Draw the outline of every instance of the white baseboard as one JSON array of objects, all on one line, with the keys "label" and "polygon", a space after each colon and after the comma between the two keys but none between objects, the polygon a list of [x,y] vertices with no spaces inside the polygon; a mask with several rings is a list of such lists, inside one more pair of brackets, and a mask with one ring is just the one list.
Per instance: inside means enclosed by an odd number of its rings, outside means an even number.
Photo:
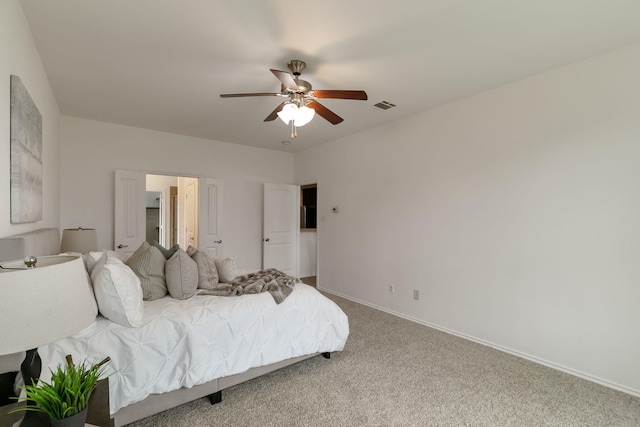
[{"label": "white baseboard", "polygon": [[361,300],[335,291],[322,288],[321,291],[332,294],[337,296],[387,313],[440,331],[477,343],[488,346],[503,352],[537,363],[569,374],[637,397],[640,397],[640,390],[635,389],[622,385],[564,366],[524,353],[490,342],[470,336],[442,326],[428,322]]}]

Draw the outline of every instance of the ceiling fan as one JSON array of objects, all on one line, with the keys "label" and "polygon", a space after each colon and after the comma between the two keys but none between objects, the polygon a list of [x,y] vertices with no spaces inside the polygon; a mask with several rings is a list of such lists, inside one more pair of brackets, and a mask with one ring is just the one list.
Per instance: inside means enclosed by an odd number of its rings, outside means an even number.
[{"label": "ceiling fan", "polygon": [[368,100],[366,91],[356,90],[313,90],[310,83],[299,78],[302,72],[306,67],[306,63],[301,60],[290,60],[287,65],[291,72],[281,71],[273,69],[269,70],[281,81],[281,93],[255,93],[221,94],[222,98],[246,97],[263,96],[277,96],[287,99],[279,105],[265,118],[264,122],[272,121],[279,117],[286,124],[291,124],[292,131],[291,135],[292,139],[297,137],[296,127],[303,126],[311,121],[316,113],[334,125],[341,123],[343,119],[339,116],[318,102],[318,99],[337,99]]}]

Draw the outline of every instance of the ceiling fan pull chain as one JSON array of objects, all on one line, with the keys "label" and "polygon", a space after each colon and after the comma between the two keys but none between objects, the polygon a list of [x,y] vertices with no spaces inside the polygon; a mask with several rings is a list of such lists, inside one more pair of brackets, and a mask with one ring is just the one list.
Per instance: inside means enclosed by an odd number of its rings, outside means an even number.
[{"label": "ceiling fan pull chain", "polygon": [[294,122],[294,120],[291,120],[291,126],[292,130],[291,131],[291,138],[293,139],[297,137],[297,131]]}]

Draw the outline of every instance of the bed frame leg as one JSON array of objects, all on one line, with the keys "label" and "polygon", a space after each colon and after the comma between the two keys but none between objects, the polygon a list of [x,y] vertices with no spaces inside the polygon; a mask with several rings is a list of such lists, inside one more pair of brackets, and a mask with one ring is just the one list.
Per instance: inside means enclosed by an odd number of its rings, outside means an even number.
[{"label": "bed frame leg", "polygon": [[330,359],[331,355],[331,353],[329,352],[326,352],[322,353],[322,356],[327,359]]},{"label": "bed frame leg", "polygon": [[209,395],[208,397],[212,405],[219,403],[222,401],[222,391],[219,391]]}]

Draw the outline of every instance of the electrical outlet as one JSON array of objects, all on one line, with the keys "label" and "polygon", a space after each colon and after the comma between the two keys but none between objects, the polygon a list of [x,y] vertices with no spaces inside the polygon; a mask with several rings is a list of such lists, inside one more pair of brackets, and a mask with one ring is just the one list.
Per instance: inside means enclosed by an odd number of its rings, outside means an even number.
[{"label": "electrical outlet", "polygon": [[419,290],[414,290],[413,293],[413,299],[415,300],[419,300]]},{"label": "electrical outlet", "polygon": [[388,288],[388,292],[392,294],[395,292],[395,285],[393,284],[389,284]]}]

